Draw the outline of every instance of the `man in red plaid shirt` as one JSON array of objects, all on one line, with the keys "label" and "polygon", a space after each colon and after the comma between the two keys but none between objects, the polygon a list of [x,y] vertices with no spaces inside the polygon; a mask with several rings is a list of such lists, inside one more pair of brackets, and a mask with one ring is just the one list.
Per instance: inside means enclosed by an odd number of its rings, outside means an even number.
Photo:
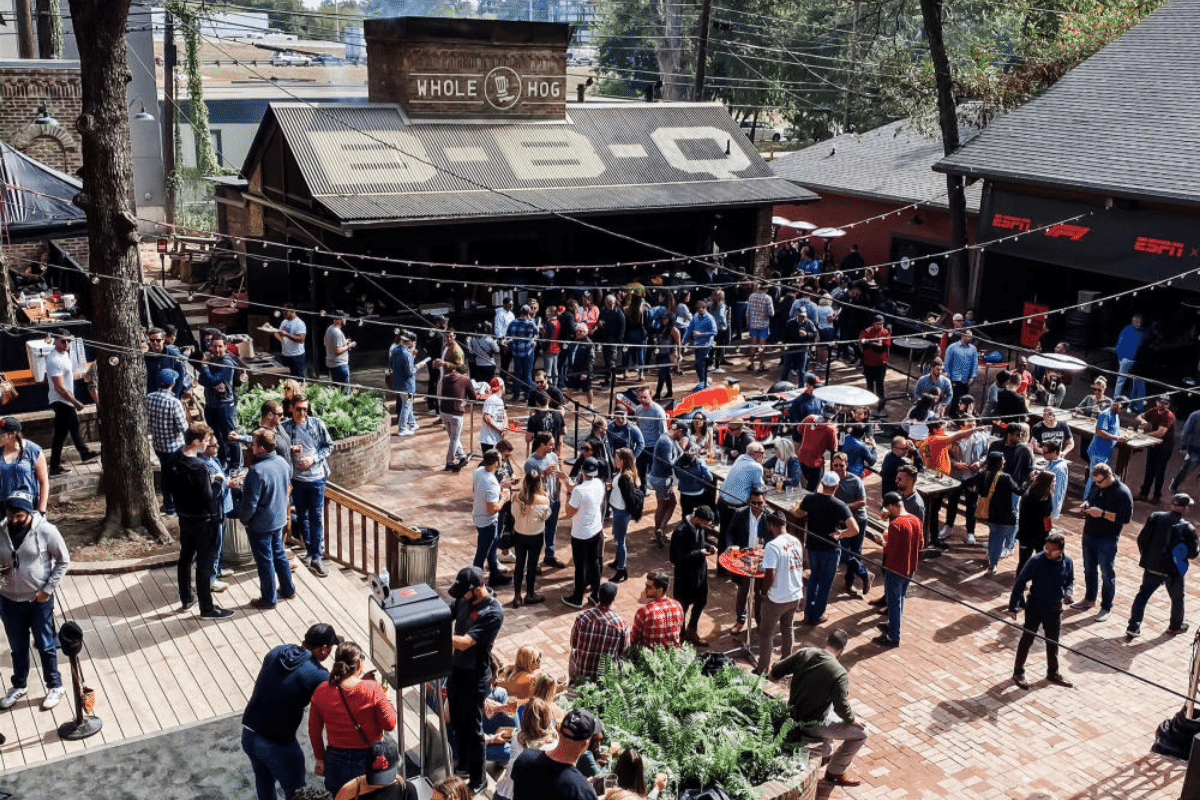
[{"label": "man in red plaid shirt", "polygon": [[572,684],[597,679],[601,661],[604,655],[611,655],[614,662],[621,660],[629,650],[630,644],[629,626],[623,618],[611,608],[618,592],[618,584],[606,581],[598,591],[599,605],[584,611],[578,615],[572,629],[569,668],[569,677]]},{"label": "man in red plaid shirt", "polygon": [[665,646],[676,647],[680,646],[680,635],[684,620],[682,607],[679,602],[667,596],[670,579],[668,572],[659,570],[648,574],[645,585],[644,595],[649,602],[637,611],[634,618],[631,640],[632,646],[649,647]]}]

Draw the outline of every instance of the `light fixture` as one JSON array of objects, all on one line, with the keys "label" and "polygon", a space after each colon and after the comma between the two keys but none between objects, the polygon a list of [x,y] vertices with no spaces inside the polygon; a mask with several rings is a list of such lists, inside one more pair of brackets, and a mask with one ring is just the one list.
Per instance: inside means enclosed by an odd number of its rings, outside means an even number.
[{"label": "light fixture", "polygon": [[135,101],[140,104],[140,111],[133,116],[134,121],[141,122],[155,122],[155,117],[146,110],[144,101],[139,98],[135,98],[127,105],[130,109]]},{"label": "light fixture", "polygon": [[49,114],[47,107],[47,101],[42,98],[37,109],[37,116],[34,121],[34,124],[45,127],[51,127],[55,128],[59,127],[58,121]]}]

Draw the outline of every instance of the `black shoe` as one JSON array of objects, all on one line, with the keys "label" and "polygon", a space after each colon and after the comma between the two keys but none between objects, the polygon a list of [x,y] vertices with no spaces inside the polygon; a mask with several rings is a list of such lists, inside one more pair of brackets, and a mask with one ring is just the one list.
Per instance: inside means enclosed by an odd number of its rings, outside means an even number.
[{"label": "black shoe", "polygon": [[612,562],[607,563],[607,567],[616,570],[617,568],[617,563],[615,560]]},{"label": "black shoe", "polygon": [[1073,688],[1074,684],[1069,680],[1060,674],[1047,675],[1048,682],[1066,688]]},{"label": "black shoe", "polygon": [[324,562],[319,560],[312,560],[309,565],[310,570],[319,577],[324,578],[328,576],[328,571],[324,564]]},{"label": "black shoe", "polygon": [[200,617],[204,619],[225,619],[233,616],[235,611],[214,606],[210,611],[201,611]]},{"label": "black shoe", "polygon": [[511,575],[494,573],[489,577],[488,584],[489,587],[499,587],[511,585],[513,581]]},{"label": "black shoe", "polygon": [[545,603],[545,596],[530,592],[527,592],[524,597],[524,605],[530,605]]},{"label": "black shoe", "polygon": [[1189,630],[1188,625],[1184,624],[1184,625],[1177,627],[1169,627],[1166,632],[1171,635],[1176,635],[1185,633]]},{"label": "black shoe", "polygon": [[628,572],[625,568],[620,570],[616,570],[614,575],[609,579],[614,583],[621,583],[628,580]]},{"label": "black shoe", "polygon": [[182,602],[180,607],[180,611],[187,611],[194,606],[195,602],[194,600],[190,600],[192,601]]},{"label": "black shoe", "polygon": [[558,569],[565,568],[567,565],[559,560],[555,557],[549,557],[543,560],[543,565],[550,568]]},{"label": "black shoe", "polygon": [[583,598],[579,597],[565,597],[561,599],[563,603],[574,608],[582,609],[584,606]]},{"label": "black shoe", "polygon": [[900,646],[899,642],[891,639],[885,633],[871,640],[873,644],[888,648],[894,648]]},{"label": "black shoe", "polygon": [[49,471],[50,476],[56,476],[66,474],[71,472],[71,469],[61,466],[51,467]]},{"label": "black shoe", "polygon": [[99,451],[91,451],[81,457],[81,462],[86,464],[100,458],[101,454]]},{"label": "black shoe", "polygon": [[1030,689],[1030,685],[1022,673],[1014,673],[1013,680],[1014,685],[1021,689],[1026,690]]},{"label": "black shoe", "polygon": [[254,608],[261,610],[271,610],[276,608],[277,603],[273,602],[268,602],[261,598],[255,598],[250,601],[250,605]]}]

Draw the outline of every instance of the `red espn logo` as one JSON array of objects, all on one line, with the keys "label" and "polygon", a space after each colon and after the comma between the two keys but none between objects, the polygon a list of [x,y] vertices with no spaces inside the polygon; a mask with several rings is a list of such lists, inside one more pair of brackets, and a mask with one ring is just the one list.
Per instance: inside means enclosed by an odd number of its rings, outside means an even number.
[{"label": "red espn logo", "polygon": [[1135,242],[1134,250],[1157,255],[1166,255],[1176,257],[1183,257],[1184,244],[1181,242],[1145,237],[1138,237]]},{"label": "red espn logo", "polygon": [[1031,219],[1002,214],[995,214],[992,223],[993,228],[1012,230],[1027,231],[1031,228]]},{"label": "red espn logo", "polygon": [[1090,228],[1082,226],[1067,224],[1055,224],[1045,230],[1045,235],[1054,238],[1067,238],[1073,241],[1080,241],[1090,230]]}]

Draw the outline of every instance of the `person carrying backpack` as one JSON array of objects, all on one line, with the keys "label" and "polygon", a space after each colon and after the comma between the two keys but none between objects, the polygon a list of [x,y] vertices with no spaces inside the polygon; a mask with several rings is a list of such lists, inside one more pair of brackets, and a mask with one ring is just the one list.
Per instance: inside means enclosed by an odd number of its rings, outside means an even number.
[{"label": "person carrying backpack", "polygon": [[1139,637],[1146,606],[1150,598],[1159,587],[1165,585],[1171,602],[1170,621],[1167,633],[1174,635],[1186,632],[1188,628],[1184,619],[1184,576],[1188,567],[1188,561],[1200,555],[1200,544],[1194,526],[1185,519],[1193,501],[1188,494],[1180,493],[1173,496],[1169,510],[1156,512],[1150,515],[1138,536],[1137,542],[1140,554],[1139,566],[1143,568],[1142,584],[1132,604],[1126,635],[1130,638]]}]

